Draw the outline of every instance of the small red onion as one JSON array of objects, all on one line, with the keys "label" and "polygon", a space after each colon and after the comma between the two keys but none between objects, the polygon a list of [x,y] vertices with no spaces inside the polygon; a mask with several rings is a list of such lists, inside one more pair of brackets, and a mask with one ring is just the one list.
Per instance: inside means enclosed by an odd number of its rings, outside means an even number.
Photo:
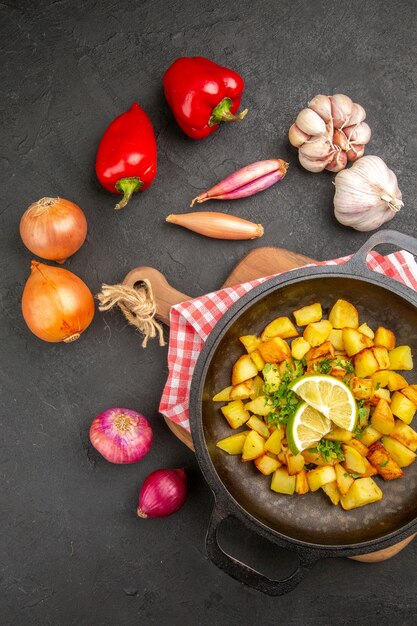
[{"label": "small red onion", "polygon": [[184,469],[161,469],[153,472],[145,479],[140,491],[137,512],[138,516],[142,518],[152,517],[165,517],[170,515],[177,511],[181,508],[185,501],[187,493],[187,477]]},{"label": "small red onion", "polygon": [[102,455],[108,461],[118,464],[127,464],[136,462],[143,458],[149,451],[151,447],[153,434],[150,424],[146,418],[133,410],[122,408],[111,408],[98,415],[92,422],[89,434],[91,443]]}]

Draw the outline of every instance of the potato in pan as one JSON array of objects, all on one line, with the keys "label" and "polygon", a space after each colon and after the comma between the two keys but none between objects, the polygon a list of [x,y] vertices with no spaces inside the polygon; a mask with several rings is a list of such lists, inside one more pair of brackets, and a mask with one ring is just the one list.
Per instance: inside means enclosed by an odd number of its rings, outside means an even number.
[{"label": "potato in pan", "polygon": [[304,495],[310,491],[322,491],[333,505],[349,510],[378,501],[384,496],[374,477],[386,480],[406,479],[407,468],[416,458],[417,432],[410,426],[417,408],[417,385],[409,384],[400,371],[413,370],[413,363],[410,346],[396,345],[395,333],[381,326],[374,330],[361,320],[354,304],[340,298],[331,309],[326,320],[321,304],[317,302],[293,311],[293,318],[282,316],[271,320],[260,335],[246,335],[239,338],[246,351],[233,365],[230,385],[216,394],[212,401],[225,403],[220,409],[234,433],[218,442],[217,446],[226,453],[238,456],[245,462],[252,462],[260,473],[271,478],[270,489],[276,493]]}]

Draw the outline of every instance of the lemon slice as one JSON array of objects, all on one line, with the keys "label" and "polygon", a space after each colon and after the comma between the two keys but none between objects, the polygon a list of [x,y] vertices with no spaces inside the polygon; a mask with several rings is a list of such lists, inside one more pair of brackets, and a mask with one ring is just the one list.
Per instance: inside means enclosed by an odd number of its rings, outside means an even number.
[{"label": "lemon slice", "polygon": [[331,376],[323,375],[307,375],[293,382],[290,387],[299,397],[326,417],[339,427],[352,432],[355,427],[357,419],[357,407],[355,399],[350,389],[341,381]]},{"label": "lemon slice", "polygon": [[302,402],[295,413],[289,420],[287,424],[286,433],[288,444],[292,453],[295,455],[315,444],[326,434],[331,430],[331,421],[314,408],[310,406],[307,402]]}]

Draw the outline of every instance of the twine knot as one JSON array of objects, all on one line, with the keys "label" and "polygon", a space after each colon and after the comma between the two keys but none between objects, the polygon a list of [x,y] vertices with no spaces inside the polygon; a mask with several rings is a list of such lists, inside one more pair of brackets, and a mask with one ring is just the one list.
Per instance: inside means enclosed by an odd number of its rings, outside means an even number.
[{"label": "twine knot", "polygon": [[130,324],[136,327],[143,335],[142,347],[146,348],[148,340],[158,335],[160,347],[166,344],[163,335],[163,329],[161,324],[155,320],[156,307],[150,282],[146,279],[138,283],[138,287],[132,287],[123,284],[111,285],[103,284],[101,292],[97,296],[100,311],[107,311],[112,309],[113,307],[118,306]]}]

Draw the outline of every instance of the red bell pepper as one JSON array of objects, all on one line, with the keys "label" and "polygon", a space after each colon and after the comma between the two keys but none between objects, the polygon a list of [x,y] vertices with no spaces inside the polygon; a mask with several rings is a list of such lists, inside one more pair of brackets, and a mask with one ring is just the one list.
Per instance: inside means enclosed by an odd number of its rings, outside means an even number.
[{"label": "red bell pepper", "polygon": [[244,81],[237,73],[202,57],[181,57],[174,62],[164,74],[163,81],[165,96],[181,129],[190,137],[196,139],[202,139],[214,132],[222,121],[240,121],[246,116],[247,108],[238,115],[234,115],[239,107],[244,87]]},{"label": "red bell pepper", "polygon": [[133,193],[145,190],[152,182],[156,174],[157,164],[157,150],[156,141],[152,125],[148,116],[138,104],[134,103],[129,110],[113,120],[106,130],[99,145],[96,158],[96,174],[103,187],[113,193],[124,194],[122,199],[114,208],[119,209],[126,205]]}]

